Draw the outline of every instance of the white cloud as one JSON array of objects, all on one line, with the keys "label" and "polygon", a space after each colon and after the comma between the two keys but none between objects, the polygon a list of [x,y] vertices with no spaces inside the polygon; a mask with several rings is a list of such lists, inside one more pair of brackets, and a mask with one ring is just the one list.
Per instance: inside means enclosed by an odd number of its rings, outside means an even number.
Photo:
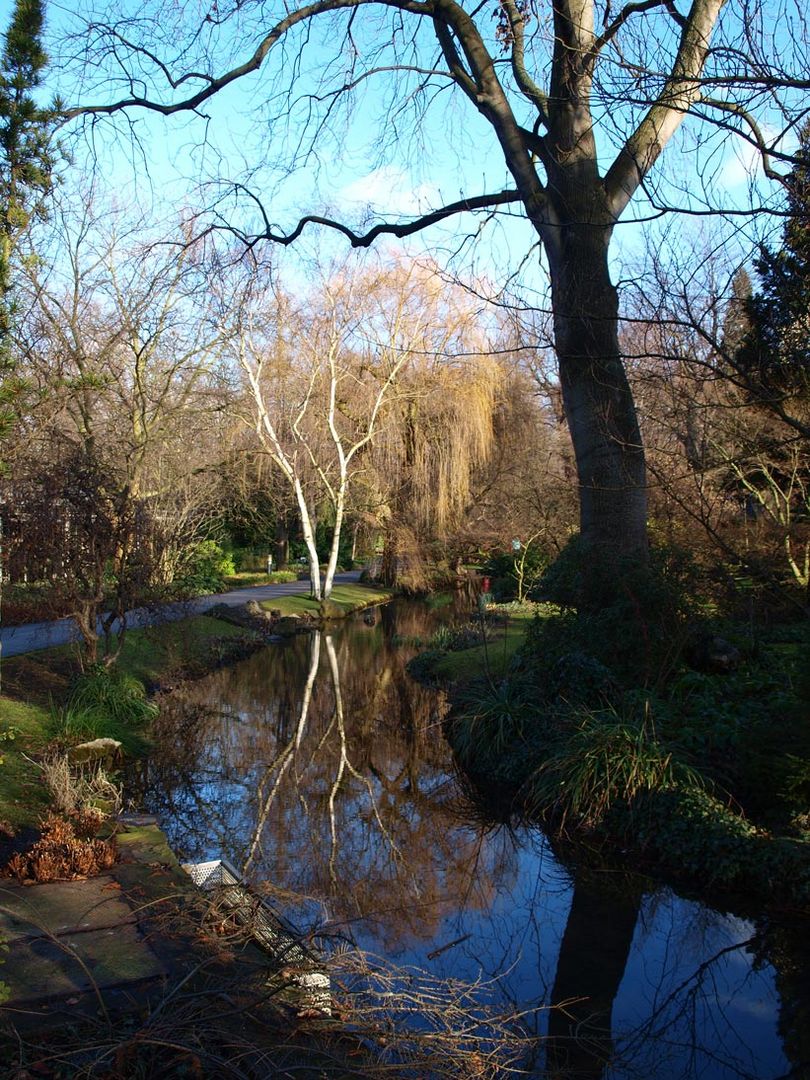
[{"label": "white cloud", "polygon": [[437,191],[432,185],[415,185],[406,171],[394,166],[383,166],[341,187],[336,194],[336,202],[345,208],[358,209],[365,208],[388,215],[416,215],[425,213],[438,205]]},{"label": "white cloud", "polygon": [[720,173],[719,180],[720,185],[727,189],[732,189],[742,185],[748,186],[756,176],[761,164],[761,157],[757,149],[741,139],[735,137],[731,142],[730,151],[728,152]]}]

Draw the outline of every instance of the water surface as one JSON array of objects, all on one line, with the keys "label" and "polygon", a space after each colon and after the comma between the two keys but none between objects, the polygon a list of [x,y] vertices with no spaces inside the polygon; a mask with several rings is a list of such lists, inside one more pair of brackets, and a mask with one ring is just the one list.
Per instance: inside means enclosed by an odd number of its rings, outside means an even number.
[{"label": "water surface", "polygon": [[[192,685],[163,709],[158,747],[140,780],[142,798],[159,817],[181,859],[198,861],[225,856],[258,885],[269,883],[299,922],[328,926],[329,933],[399,963],[423,967],[436,975],[480,983],[481,995],[522,1013],[524,1030],[546,1036],[525,1067],[537,1074],[619,1079],[771,1080],[810,1075],[808,992],[799,936],[791,929],[726,913],[624,872],[563,865],[540,830],[509,831],[478,821],[456,780],[441,725],[446,707],[442,695],[412,682],[404,669],[417,637],[424,639],[443,621],[459,617],[453,608],[399,601],[351,618],[328,632],[295,637]],[[566,1001],[565,1011],[546,1008]]]}]

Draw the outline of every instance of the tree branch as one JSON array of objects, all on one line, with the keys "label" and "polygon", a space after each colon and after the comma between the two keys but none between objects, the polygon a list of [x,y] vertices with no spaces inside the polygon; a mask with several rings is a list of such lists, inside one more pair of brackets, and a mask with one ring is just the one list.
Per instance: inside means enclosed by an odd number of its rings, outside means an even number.
[{"label": "tree branch", "polygon": [[753,141],[760,153],[764,172],[767,177],[783,183],[786,177],[778,172],[773,168],[771,151],[766,144],[761,128],[750,112],[737,103],[701,96],[700,101],[704,105],[739,116],[749,128]]},{"label": "tree branch", "polygon": [[[250,58],[219,77],[199,76],[206,80],[206,85],[196,93],[175,103],[168,104],[152,100],[146,97],[134,96],[107,104],[76,107],[62,111],[61,116],[66,120],[85,114],[110,114],[134,107],[147,109],[166,116],[185,111],[195,111],[202,104],[232,83],[258,70],[275,44],[293,27],[326,12],[355,9],[362,5],[376,4],[420,15],[431,16],[433,12],[433,4],[428,0],[333,0],[318,0],[291,13],[277,24],[262,40]],[[188,72],[179,80],[172,79],[163,65],[159,64],[173,89],[192,77]],[[139,47],[139,52],[151,58],[149,51]]]},{"label": "tree branch", "polygon": [[478,107],[478,88],[475,81],[464,66],[447,24],[435,15],[433,22],[436,35],[444,57],[447,63],[454,81],[458,84],[470,100]]},{"label": "tree branch", "polygon": [[628,140],[611,166],[605,178],[605,187],[611,210],[616,218],[620,215],[670,139],[681,123],[690,106],[699,98],[702,73],[709,47],[709,40],[725,0],[694,0],[690,12],[684,23],[678,50],[672,70],[659,96]]},{"label": "tree branch", "polygon": [[615,36],[632,15],[663,7],[670,8],[669,0],[641,0],[641,2],[629,3],[624,7],[613,21],[594,42],[586,58],[586,65],[591,66],[601,51]]},{"label": "tree branch", "polygon": [[546,93],[532,79],[525,66],[525,26],[526,18],[524,12],[514,0],[502,0],[502,5],[508,19],[512,37],[511,59],[513,71],[517,85],[526,98],[534,104],[538,111],[542,123],[548,125],[548,101]]},{"label": "tree branch", "polygon": [[380,223],[365,233],[357,233],[341,222],[317,215],[307,215],[300,220],[292,232],[286,234],[274,232],[269,226],[265,231],[251,240],[251,246],[262,238],[287,247],[297,240],[308,224],[317,224],[336,230],[348,239],[353,248],[369,247],[380,236],[386,234],[402,238],[412,235],[451,216],[521,201],[521,195],[513,189],[501,192],[463,199],[431,212],[409,223]]}]

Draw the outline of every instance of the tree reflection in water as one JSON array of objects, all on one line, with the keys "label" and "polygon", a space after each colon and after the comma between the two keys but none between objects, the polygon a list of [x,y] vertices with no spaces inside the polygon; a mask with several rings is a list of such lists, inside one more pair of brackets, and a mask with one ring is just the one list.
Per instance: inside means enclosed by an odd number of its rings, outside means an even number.
[{"label": "tree reflection in water", "polygon": [[[548,1053],[549,1071],[554,1075],[571,1074],[598,1079],[615,1055],[611,1036],[611,1016],[615,999],[624,975],[637,921],[641,896],[638,882],[621,882],[624,887],[612,888],[610,882],[602,882],[600,887],[586,874],[575,870],[572,877],[573,890],[564,933],[561,940],[555,979],[549,1001],[557,1006],[549,1014],[548,1029],[549,1042]],[[583,991],[583,958],[590,958],[586,997]]]},{"label": "tree reflection in water", "polygon": [[[159,747],[141,778],[143,798],[161,818],[177,851],[188,860],[227,856],[255,882],[316,903],[295,912],[388,956],[453,978],[495,980],[499,992],[538,1034],[552,1036],[548,1057],[529,1064],[547,1076],[684,1078],[769,1080],[790,1073],[777,1030],[779,1004],[770,967],[754,967],[750,951],[784,969],[790,988],[789,1048],[799,1056],[806,1048],[792,1020],[807,1013],[807,993],[787,959],[793,955],[789,931],[751,943],[752,925],[660,889],[643,897],[639,879],[617,890],[579,869],[564,871],[540,833],[507,834],[475,828],[463,808],[441,726],[445,705],[440,694],[412,682],[404,667],[413,651],[394,642],[429,636],[439,619],[454,612],[428,613],[424,605],[400,602],[383,608],[373,626],[359,618],[326,633],[300,636],[209,677],[164,701],[157,737]],[[563,1002],[566,1010],[546,1010],[547,1004]]]}]

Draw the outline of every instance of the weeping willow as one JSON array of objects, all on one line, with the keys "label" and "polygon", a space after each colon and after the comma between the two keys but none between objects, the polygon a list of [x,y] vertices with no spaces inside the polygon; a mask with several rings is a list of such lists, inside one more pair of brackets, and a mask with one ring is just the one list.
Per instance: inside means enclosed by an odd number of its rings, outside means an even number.
[{"label": "weeping willow", "polygon": [[472,503],[475,474],[487,463],[495,440],[495,424],[507,377],[503,368],[493,358],[481,357],[465,362],[438,360],[410,371],[408,384],[397,401],[397,414],[387,426],[386,438],[378,446],[378,473],[386,490],[382,497],[385,537],[384,577],[406,583],[417,589],[426,585],[425,546],[447,541],[460,526]]},{"label": "weeping willow", "polygon": [[[420,526],[442,539],[457,526],[471,502],[471,481],[477,469],[484,465],[491,451],[494,437],[494,420],[504,379],[503,370],[493,360],[479,360],[472,366],[440,368],[435,377],[429,400],[423,401],[417,420],[416,456],[413,464],[414,510]],[[432,493],[432,500],[422,497]]]}]

